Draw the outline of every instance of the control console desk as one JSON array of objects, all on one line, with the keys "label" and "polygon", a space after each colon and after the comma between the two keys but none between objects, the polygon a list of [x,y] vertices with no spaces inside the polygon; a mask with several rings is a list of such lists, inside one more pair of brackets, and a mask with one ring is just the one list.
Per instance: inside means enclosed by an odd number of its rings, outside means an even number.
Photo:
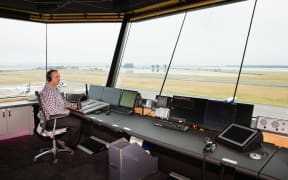
[{"label": "control console desk", "polygon": [[104,113],[97,115],[93,114],[85,115],[84,117],[92,121],[96,124],[110,128],[118,131],[125,132],[131,136],[135,136],[149,142],[160,146],[180,153],[196,159],[202,160],[220,166],[226,166],[233,167],[237,172],[251,176],[257,177],[260,172],[277,151],[277,147],[271,144],[264,143],[261,151],[265,154],[261,160],[253,160],[249,158],[249,153],[242,153],[218,143],[216,150],[212,153],[203,154],[203,148],[205,145],[204,138],[207,137],[214,139],[217,134],[209,131],[202,131],[191,129],[186,132],[177,131],[159,127],[153,125],[153,118],[134,115],[125,115],[112,112],[109,116]]},{"label": "control console desk", "polygon": [[260,178],[267,179],[288,179],[288,149],[284,148],[280,148],[271,159],[263,169],[260,173]]}]

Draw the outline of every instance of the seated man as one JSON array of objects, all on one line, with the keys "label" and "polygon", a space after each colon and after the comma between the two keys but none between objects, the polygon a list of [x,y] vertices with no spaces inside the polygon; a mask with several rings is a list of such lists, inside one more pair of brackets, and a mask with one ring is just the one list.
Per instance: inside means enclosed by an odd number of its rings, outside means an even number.
[{"label": "seated man", "polygon": [[[62,147],[68,149],[70,148],[75,149],[80,139],[81,121],[73,116],[69,116],[70,112],[69,108],[77,108],[77,105],[73,103],[70,103],[64,100],[57,86],[60,81],[60,73],[56,70],[49,70],[46,75],[47,82],[44,87],[40,94],[40,99],[41,97],[43,111],[45,111],[46,119],[49,119],[51,115],[60,114],[64,114],[68,117],[57,119],[57,123],[56,128],[64,128],[64,127],[68,128],[68,132],[63,135],[60,140],[57,141]],[[46,128],[53,128],[53,120],[46,121]]]}]

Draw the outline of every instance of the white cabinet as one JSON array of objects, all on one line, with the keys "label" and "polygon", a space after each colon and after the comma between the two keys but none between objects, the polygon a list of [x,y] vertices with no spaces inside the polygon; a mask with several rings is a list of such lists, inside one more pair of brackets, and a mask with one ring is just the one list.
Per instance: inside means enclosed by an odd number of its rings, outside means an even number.
[{"label": "white cabinet", "polygon": [[0,109],[1,114],[0,119],[0,136],[3,134],[7,133],[7,124],[6,113],[6,109]]},{"label": "white cabinet", "polygon": [[31,106],[22,106],[18,107],[14,107],[0,108],[1,115],[0,120],[0,141],[1,139],[5,139],[31,134],[33,134],[34,122],[34,118],[33,107]]}]

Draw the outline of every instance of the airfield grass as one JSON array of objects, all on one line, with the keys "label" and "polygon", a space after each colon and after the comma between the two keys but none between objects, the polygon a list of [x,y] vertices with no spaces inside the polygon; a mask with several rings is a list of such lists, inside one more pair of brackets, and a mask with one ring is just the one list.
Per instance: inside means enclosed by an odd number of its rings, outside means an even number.
[{"label": "airfield grass", "polygon": [[[232,76],[223,77],[217,76],[209,76],[169,74],[164,87],[164,92],[176,94],[183,94],[193,96],[205,96],[213,98],[225,98],[233,96],[237,75],[237,71],[222,71],[219,72],[232,74]],[[237,94],[238,101],[248,102],[260,104],[265,104],[283,106],[288,106],[288,87],[267,86],[239,84]],[[164,78],[164,74],[146,73],[136,73],[128,72],[126,73],[122,72],[118,78],[118,85],[123,88],[128,88],[148,90],[159,91],[161,87]],[[95,69],[60,69],[61,77],[65,81],[82,82],[92,84],[105,84],[109,72]],[[45,81],[45,70],[13,70],[9,71],[0,71],[0,85],[18,84],[37,83]],[[288,84],[288,72],[253,71],[243,71],[241,77],[240,82],[275,83],[284,84]],[[216,72],[213,70],[205,70],[208,72]]]}]

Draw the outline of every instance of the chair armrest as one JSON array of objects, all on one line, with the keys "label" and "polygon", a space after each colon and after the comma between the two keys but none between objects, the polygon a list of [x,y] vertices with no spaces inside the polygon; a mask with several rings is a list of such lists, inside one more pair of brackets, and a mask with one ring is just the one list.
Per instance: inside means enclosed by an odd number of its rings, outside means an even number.
[{"label": "chair armrest", "polygon": [[44,137],[48,137],[53,138],[55,136],[63,134],[67,132],[68,130],[67,128],[63,128],[57,129],[54,131],[53,130],[49,131],[46,130],[42,128],[38,125],[37,129],[37,133]]},{"label": "chair armrest", "polygon": [[68,115],[64,114],[56,114],[54,115],[50,115],[49,120],[57,119],[66,117]]}]

